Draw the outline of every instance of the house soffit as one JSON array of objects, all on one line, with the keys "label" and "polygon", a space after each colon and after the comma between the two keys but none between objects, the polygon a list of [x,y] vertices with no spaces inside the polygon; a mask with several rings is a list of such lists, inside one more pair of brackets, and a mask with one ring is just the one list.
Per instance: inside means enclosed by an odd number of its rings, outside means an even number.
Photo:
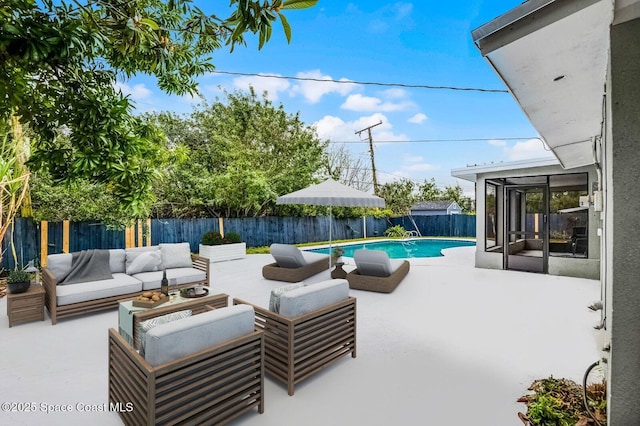
[{"label": "house soffit", "polygon": [[604,98],[608,62],[609,28],[613,19],[613,0],[531,0],[472,32],[475,43],[502,79],[535,128],[565,168],[572,168],[594,163],[594,142],[601,136],[604,116]]}]

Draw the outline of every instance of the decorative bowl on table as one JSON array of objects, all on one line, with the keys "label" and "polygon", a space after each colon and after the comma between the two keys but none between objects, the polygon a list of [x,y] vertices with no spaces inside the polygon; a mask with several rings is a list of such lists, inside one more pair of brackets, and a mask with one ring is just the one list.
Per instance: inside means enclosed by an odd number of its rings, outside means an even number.
[{"label": "decorative bowl on table", "polygon": [[202,293],[196,293],[196,289],[195,287],[191,287],[189,288],[184,288],[180,290],[180,296],[186,298],[194,298],[203,297],[208,295],[209,291],[206,287],[202,289]]}]

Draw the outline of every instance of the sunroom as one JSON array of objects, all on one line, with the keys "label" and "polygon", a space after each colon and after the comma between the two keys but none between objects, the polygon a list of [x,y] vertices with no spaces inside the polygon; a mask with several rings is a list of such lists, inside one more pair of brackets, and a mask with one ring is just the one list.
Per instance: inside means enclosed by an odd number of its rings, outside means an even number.
[{"label": "sunroom", "polygon": [[563,168],[555,157],[542,159],[474,166],[452,170],[452,176],[475,182],[477,218],[476,225],[477,246],[475,262],[477,268],[506,269],[594,279],[599,279],[600,240],[598,233],[601,204],[598,193],[590,190],[597,179],[595,166],[584,166],[568,170]]}]

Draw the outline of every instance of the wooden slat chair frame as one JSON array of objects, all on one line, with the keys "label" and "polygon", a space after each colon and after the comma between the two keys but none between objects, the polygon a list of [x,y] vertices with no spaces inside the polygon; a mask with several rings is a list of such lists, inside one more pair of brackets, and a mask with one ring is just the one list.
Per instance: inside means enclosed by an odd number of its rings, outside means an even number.
[{"label": "wooden slat chair frame", "polygon": [[[295,384],[316,373],[349,354],[354,358],[356,357],[356,299],[352,296],[344,300],[298,317],[289,318],[254,305],[257,328],[265,331],[265,367],[266,373],[287,385],[288,394],[293,396]],[[252,304],[239,299],[234,299],[233,304]]]},{"label": "wooden slat chair frame", "polygon": [[298,282],[317,274],[325,270],[329,269],[329,258],[325,259],[320,259],[298,268],[288,268],[280,267],[276,262],[263,266],[262,272],[264,279],[289,282]]},{"label": "wooden slat chair frame", "polygon": [[[49,313],[52,325],[55,325],[59,319],[117,308],[120,301],[132,299],[139,296],[140,292],[130,293],[66,305],[58,306],[57,301],[56,287],[58,283],[56,279],[48,268],[42,268],[42,281],[45,292],[45,306]],[[176,288],[189,287],[199,284],[209,286],[209,260],[192,253],[192,267],[206,273],[206,279],[201,281],[187,283],[176,286]]]},{"label": "wooden slat chair frame", "polygon": [[362,275],[357,269],[353,270],[347,274],[346,278],[349,283],[349,287],[353,289],[371,291],[383,293],[391,293],[407,275],[410,269],[410,261],[404,260],[401,266],[388,277],[381,277]]},{"label": "wooden slat chair frame", "polygon": [[108,381],[110,406],[118,408],[118,414],[125,425],[135,426],[174,425],[198,425],[209,424],[222,425],[256,407],[261,415],[264,411],[264,332],[256,329],[252,333],[165,364],[153,367],[142,357],[113,329],[109,329],[109,366]]}]

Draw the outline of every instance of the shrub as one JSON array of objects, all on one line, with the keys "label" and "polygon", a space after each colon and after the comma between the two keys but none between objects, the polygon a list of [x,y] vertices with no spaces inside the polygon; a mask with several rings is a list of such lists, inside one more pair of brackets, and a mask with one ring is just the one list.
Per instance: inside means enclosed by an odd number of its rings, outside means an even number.
[{"label": "shrub", "polygon": [[204,234],[201,240],[201,244],[204,245],[220,245],[225,243],[225,240],[219,232],[215,231],[209,231]]},{"label": "shrub", "polygon": [[385,230],[384,235],[391,238],[406,238],[408,234],[406,230],[400,225],[396,225],[391,227],[390,227]]},{"label": "shrub", "polygon": [[17,283],[30,282],[30,274],[22,270],[15,270],[10,272],[7,278],[7,283],[11,284],[12,283]]},{"label": "shrub", "polygon": [[227,234],[226,232],[225,239],[230,243],[241,243],[242,241],[241,235],[235,232],[228,232]]}]

